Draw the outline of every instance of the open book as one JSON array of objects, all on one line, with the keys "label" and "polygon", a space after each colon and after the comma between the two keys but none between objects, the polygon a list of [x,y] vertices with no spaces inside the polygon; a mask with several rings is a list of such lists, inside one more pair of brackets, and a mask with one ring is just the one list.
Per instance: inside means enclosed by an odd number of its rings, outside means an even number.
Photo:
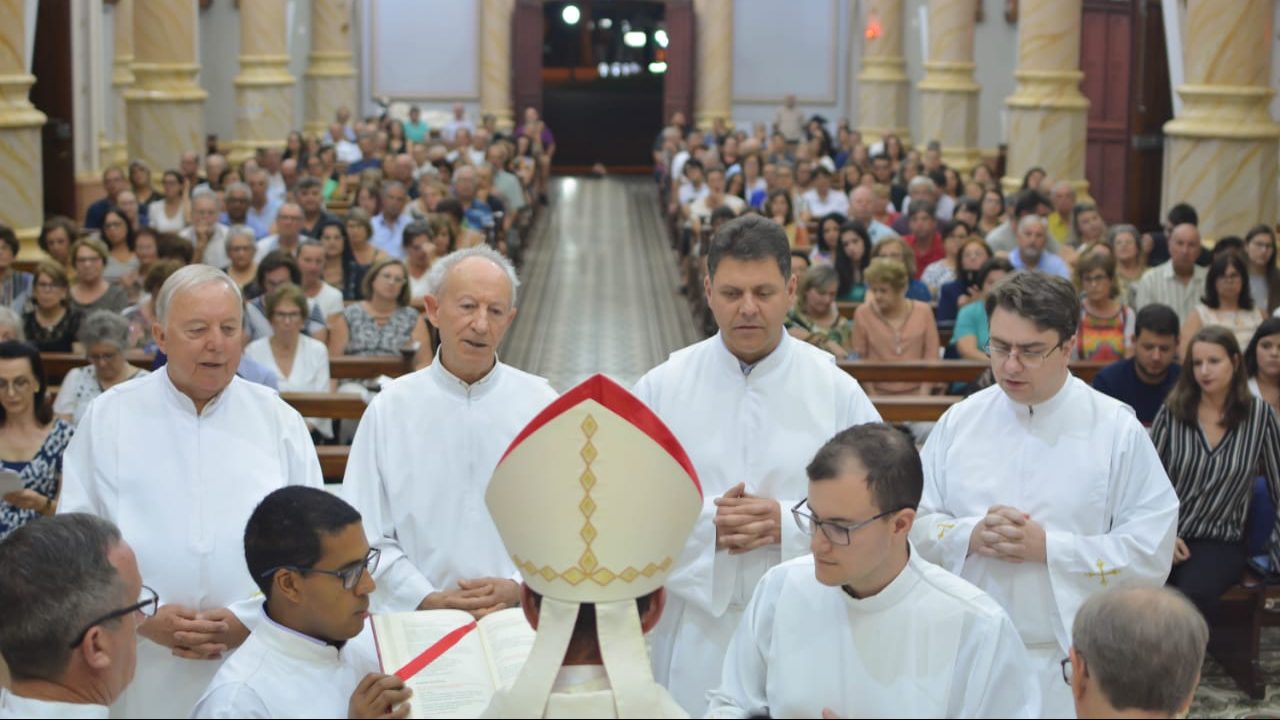
[{"label": "open book", "polygon": [[457,610],[438,610],[374,615],[371,621],[383,673],[393,674],[411,664],[430,648],[444,651],[405,682],[413,689],[411,718],[474,718],[484,711],[494,693],[515,679],[530,651],[535,637],[520,608],[511,608],[488,615],[476,623],[470,614]]}]

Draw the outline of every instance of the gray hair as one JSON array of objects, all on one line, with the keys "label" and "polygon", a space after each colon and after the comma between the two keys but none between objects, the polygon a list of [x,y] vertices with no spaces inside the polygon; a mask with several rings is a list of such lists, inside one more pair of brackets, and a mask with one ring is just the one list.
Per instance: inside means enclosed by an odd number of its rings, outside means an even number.
[{"label": "gray hair", "polygon": [[1072,631],[1072,644],[1111,705],[1117,710],[1138,709],[1143,711],[1164,713],[1171,717],[1183,711],[1197,685],[1209,636],[1208,626],[1196,607],[1180,593],[1163,587],[1126,587],[1096,594],[1090,597],[1076,614]]},{"label": "gray hair", "polygon": [[117,313],[107,310],[98,310],[89,314],[81,324],[77,338],[86,348],[101,343],[109,343],[123,351],[128,347],[129,323],[124,317]]},{"label": "gray hair", "polygon": [[0,327],[9,327],[13,332],[16,340],[25,341],[24,323],[16,311],[7,306],[0,305]]},{"label": "gray hair", "polygon": [[1131,235],[1135,240],[1139,242],[1139,248],[1141,252],[1140,238],[1141,236],[1139,231],[1134,225],[1125,223],[1119,223],[1109,227],[1107,233],[1107,242],[1114,247],[1115,240],[1120,234],[1127,233]]},{"label": "gray hair", "polygon": [[88,514],[68,513],[22,525],[0,544],[0,596],[0,648],[0,652],[14,679],[56,681],[63,678],[77,634],[90,623],[126,602],[124,582],[106,555],[123,540],[117,527],[107,520]]},{"label": "gray hair", "polygon": [[910,180],[908,184],[908,192],[915,189],[922,188],[926,188],[932,192],[936,192],[937,188],[936,184],[929,178],[923,175],[918,175]]},{"label": "gray hair", "polygon": [[178,270],[166,280],[159,293],[155,303],[156,321],[162,326],[166,326],[169,310],[173,300],[178,294],[204,285],[220,283],[227,287],[235,294],[238,305],[243,306],[243,297],[239,286],[223,271],[208,265],[200,264],[191,264]]},{"label": "gray hair", "polygon": [[1021,232],[1026,227],[1031,224],[1037,224],[1047,232],[1047,220],[1043,217],[1036,213],[1032,212],[1022,217],[1018,222],[1016,228],[1017,232]]},{"label": "gray hair", "polygon": [[248,184],[242,181],[237,181],[227,186],[224,193],[229,196],[234,193],[242,193],[246,196],[251,196],[252,192]]},{"label": "gray hair", "polygon": [[455,267],[468,258],[476,257],[489,261],[505,272],[511,285],[512,304],[514,308],[517,298],[517,293],[520,283],[515,268],[507,258],[486,244],[473,247],[457,250],[432,263],[426,279],[426,294],[436,297],[440,296],[449,274]]},{"label": "gray hair", "polygon": [[1068,279],[1040,272],[1030,272],[1022,271],[1008,276],[995,285],[986,301],[986,312],[989,320],[997,307],[1032,321],[1039,331],[1053,330],[1057,332],[1060,342],[1065,342],[1076,334],[1081,314],[1080,300],[1074,287]]},{"label": "gray hair", "polygon": [[215,209],[221,208],[221,201],[216,192],[207,186],[199,186],[191,194],[191,203],[193,204],[199,200],[209,200],[213,202]]},{"label": "gray hair", "polygon": [[230,226],[227,237],[227,244],[234,238],[243,236],[249,238],[256,247],[257,239],[256,231],[248,225],[239,224]]}]

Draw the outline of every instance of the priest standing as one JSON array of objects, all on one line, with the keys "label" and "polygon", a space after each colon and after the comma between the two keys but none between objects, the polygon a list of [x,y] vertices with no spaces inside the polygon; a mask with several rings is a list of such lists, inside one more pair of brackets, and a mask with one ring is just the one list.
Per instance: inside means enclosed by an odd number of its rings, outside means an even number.
[{"label": "priest standing", "polygon": [[1026,650],[1006,612],[992,598],[964,580],[922,559],[908,541],[923,483],[920,457],[908,434],[883,424],[865,424],[842,431],[821,448],[808,467],[809,495],[791,511],[798,526],[811,537],[812,555],[791,560],[766,572],[729,647],[720,687],[710,695],[709,717],[981,717],[1038,718],[1040,688],[1027,670]]},{"label": "priest standing", "polygon": [[925,486],[912,540],[925,558],[965,578],[992,596],[1008,611],[1027,648],[1040,683],[1045,717],[1073,717],[1073,698],[1061,677],[1060,662],[1067,657],[1074,615],[1089,595],[1118,585],[1163,585],[1171,566],[1179,503],[1152,443],[1130,407],[1096,391],[1068,371],[1081,309],[1073,286],[1063,279],[1030,272],[1014,274],[995,287],[985,303],[990,322],[989,352],[996,384],[951,407],[934,428],[923,451]]},{"label": "priest standing", "polygon": [[242,351],[242,303],[239,286],[221,271],[206,265],[189,265],[169,277],[157,296],[154,337],[169,359],[164,369],[137,382],[118,385],[93,402],[63,457],[64,478],[59,513],[88,512],[115,522],[136,554],[140,570],[164,603],[140,628],[136,680],[112,707],[113,715],[129,717],[186,717],[226,655],[242,643],[261,616],[256,587],[243,566],[243,527],[257,503],[271,491],[285,485],[321,486],[322,478],[316,452],[303,419],[273,391],[235,376]]},{"label": "priest standing", "polygon": [[775,564],[808,553],[808,538],[792,523],[781,523],[783,514],[804,496],[807,482],[804,468],[825,439],[852,425],[881,420],[857,382],[837,367],[834,356],[788,335],[782,325],[796,294],[786,234],[779,225],[757,215],[726,222],[711,240],[704,291],[720,330],[716,336],[679,351],[640,379],[635,392],[671,429],[690,455],[704,488],[703,511],[667,584],[670,601],[652,641],[655,676],[693,717],[703,715],[707,692],[717,685],[724,652],[759,579]]},{"label": "priest standing", "polygon": [[528,421],[557,396],[547,381],[501,363],[495,353],[516,313],[517,276],[511,262],[485,245],[457,251],[435,262],[427,274],[426,315],[439,330],[441,343],[433,363],[384,387],[365,411],[351,449],[343,485],[347,498],[363,516],[370,544],[382,552],[372,607],[375,613],[447,608],[460,609],[478,616],[519,603],[518,575],[485,508],[484,495],[490,477],[504,451]]}]

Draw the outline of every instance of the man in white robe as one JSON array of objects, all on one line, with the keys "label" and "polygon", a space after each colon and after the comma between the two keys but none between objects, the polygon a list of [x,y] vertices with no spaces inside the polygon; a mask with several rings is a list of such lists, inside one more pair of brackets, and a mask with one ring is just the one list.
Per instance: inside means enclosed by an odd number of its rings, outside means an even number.
[{"label": "man in white robe", "polygon": [[365,412],[353,442],[345,474],[344,494],[363,516],[370,544],[383,552],[373,599],[375,613],[445,608],[463,609],[478,616],[519,603],[517,575],[483,502],[484,491],[499,459],[522,427],[557,395],[547,381],[498,362],[496,350],[515,316],[517,278],[509,261],[485,245],[456,252],[433,263],[428,279],[427,316],[440,333],[441,345],[433,364],[383,387]]},{"label": "man in white robe", "polygon": [[316,452],[302,417],[272,391],[235,376],[242,351],[242,303],[238,286],[224,272],[205,265],[191,265],[170,276],[158,296],[154,337],[169,359],[164,369],[133,383],[122,383],[93,401],[63,457],[64,480],[59,512],[88,512],[114,521],[135,551],[143,574],[162,599],[159,611],[139,628],[138,670],[135,682],[113,707],[113,715],[132,717],[186,717],[225,655],[244,641],[259,615],[256,587],[243,568],[243,526],[257,502],[275,488],[297,484],[321,487],[322,477]]},{"label": "man in white robe", "polygon": [[135,555],[113,524],[96,516],[78,513],[33,521],[17,529],[0,544],[0,626],[0,668],[7,664],[13,677],[0,678],[0,718],[109,718],[109,705],[125,690],[134,675],[137,647],[136,631],[145,614],[155,611],[155,595],[143,586]]},{"label": "man in white robe", "polygon": [[1039,715],[1039,688],[1027,668],[1026,651],[1005,610],[978,588],[919,557],[908,541],[923,483],[920,458],[909,436],[885,424],[867,424],[844,430],[822,447],[808,468],[810,496],[793,511],[796,523],[810,534],[812,554],[769,569],[758,587],[728,649],[720,687],[710,694],[710,717],[964,717],[1034,718]]},{"label": "man in white robe", "polygon": [[347,503],[325,490],[303,487],[288,487],[272,492],[254,511],[245,530],[245,555],[249,572],[266,597],[262,620],[241,647],[221,667],[192,713],[192,718],[351,717],[407,717],[410,691],[399,677],[382,674],[368,619],[369,595],[375,587],[369,571],[378,563],[378,552],[369,548],[359,514]]},{"label": "man in white robe", "polygon": [[932,430],[923,452],[925,487],[912,539],[923,556],[982,588],[1007,610],[1028,649],[1040,680],[1046,717],[1073,717],[1072,697],[1061,676],[1059,664],[1067,655],[1074,615],[1092,593],[1122,584],[1163,585],[1171,566],[1179,503],[1149,437],[1128,406],[1094,390],[1068,372],[1080,310],[1076,292],[1068,281],[1039,273],[1018,273],[999,283],[986,302],[990,321],[990,352],[996,384],[953,406]]},{"label": "man in white robe", "polygon": [[706,693],[717,685],[724,652],[759,579],[772,565],[808,553],[808,539],[791,522],[781,523],[782,514],[803,497],[806,490],[805,466],[824,441],[848,426],[881,420],[857,382],[838,368],[832,355],[787,335],[782,325],[795,296],[787,237],[780,227],[764,218],[749,216],[725,223],[711,242],[704,290],[720,330],[716,336],[679,351],[639,380],[635,393],[669,426],[690,454],[704,488],[703,512],[667,584],[670,602],[652,641],[655,675],[692,716],[704,713]]},{"label": "man in white robe", "polygon": [[506,547],[523,574],[521,601],[526,619],[536,631],[535,641],[516,679],[495,694],[482,717],[658,718],[689,717],[668,692],[655,682],[644,637],[661,619],[666,596],[662,586],[700,511],[703,496],[692,464],[671,431],[637,398],[603,375],[595,375],[566,393],[534,417],[503,456],[486,491],[486,502]]}]

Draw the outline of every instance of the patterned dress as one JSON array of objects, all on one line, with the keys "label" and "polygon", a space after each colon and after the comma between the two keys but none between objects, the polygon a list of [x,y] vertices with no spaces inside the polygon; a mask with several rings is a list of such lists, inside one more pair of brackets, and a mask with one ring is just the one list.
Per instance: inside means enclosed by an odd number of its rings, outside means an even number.
[{"label": "patterned dress", "polygon": [[[0,468],[17,472],[22,478],[24,487],[47,497],[54,498],[58,495],[62,464],[62,455],[74,432],[74,426],[56,418],[52,429],[34,458],[27,462],[0,461]],[[22,509],[0,500],[0,541],[19,527],[39,517],[39,513],[34,510]]]},{"label": "patterned dress", "polygon": [[375,319],[365,311],[361,302],[344,307],[343,314],[348,325],[349,333],[345,354],[354,356],[381,355],[397,355],[410,339],[414,326],[418,319],[418,312],[410,306],[399,307],[383,325],[379,325]]}]

